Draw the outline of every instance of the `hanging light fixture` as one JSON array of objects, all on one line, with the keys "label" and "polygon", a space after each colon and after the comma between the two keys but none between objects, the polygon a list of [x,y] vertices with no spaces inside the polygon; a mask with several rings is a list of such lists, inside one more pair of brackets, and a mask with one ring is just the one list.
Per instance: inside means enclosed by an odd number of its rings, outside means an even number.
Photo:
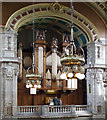
[{"label": "hanging light fixture", "polygon": [[84,72],[85,74],[85,70],[83,66],[83,65],[85,62],[84,56],[84,52],[82,48],[80,48],[76,49],[76,47],[74,43],[73,34],[73,19],[74,7],[72,5],[72,1],[71,4],[71,37],[67,46],[66,46],[60,59],[60,61],[62,65],[62,73],[60,77],[62,79],[68,80],[68,88],[75,89],[77,89],[77,79],[81,79],[80,80],[85,78]]},{"label": "hanging light fixture", "polygon": [[34,62],[35,58],[35,51],[34,53],[35,49],[35,39],[34,35],[35,37],[34,33],[35,35],[34,24],[34,19],[33,21],[33,45],[32,43],[33,51],[33,55],[32,53],[33,58],[32,62],[32,66],[27,69],[26,79],[27,78],[26,84],[26,88],[30,88],[30,94],[36,94],[37,89],[40,88],[41,88],[41,75],[37,74],[35,71],[35,69],[39,70],[38,69]]}]

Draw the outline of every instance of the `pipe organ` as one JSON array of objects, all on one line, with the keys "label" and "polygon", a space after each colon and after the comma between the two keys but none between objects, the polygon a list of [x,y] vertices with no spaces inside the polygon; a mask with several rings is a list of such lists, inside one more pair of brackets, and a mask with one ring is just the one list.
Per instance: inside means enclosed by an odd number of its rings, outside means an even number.
[{"label": "pipe organ", "polygon": [[[41,84],[42,87],[41,88],[37,90],[37,93],[34,98],[34,96],[29,95],[29,90],[26,89],[24,84],[23,86],[22,83],[25,84],[26,78],[25,76],[27,68],[31,65],[32,53],[28,53],[30,54],[24,52],[23,49],[22,43],[19,44],[19,56],[22,60],[21,64],[20,65],[20,69],[19,78],[21,75],[21,79],[22,81],[18,83],[19,89],[19,97],[18,95],[19,103],[17,104],[22,105],[34,105],[44,104],[44,99],[47,98],[55,96],[60,97],[62,97],[63,101],[63,104],[70,104],[74,102],[70,100],[73,95],[77,96],[82,93],[82,85],[80,82],[78,89],[73,94],[69,94],[71,93],[70,87],[69,87],[71,83],[70,82],[70,81],[60,79],[61,71],[60,55],[63,54],[58,51],[58,42],[57,38],[53,37],[51,41],[52,41],[51,43],[50,50],[48,51],[46,50],[47,48],[48,43],[46,41],[46,30],[36,30],[35,33],[35,54],[34,58],[35,64],[39,70],[35,69],[35,73],[39,73],[42,77]],[[62,37],[62,49],[64,52],[65,47],[68,43],[69,35],[63,34]],[[82,97],[79,102],[75,102],[81,104],[83,103]],[[26,97],[27,98],[29,98],[29,102],[25,102]],[[29,58],[29,60],[27,59],[25,58]],[[28,94],[25,94],[26,92]],[[22,62],[25,61],[27,62]],[[76,99],[75,97],[74,100]],[[23,92],[21,92],[22,90]],[[25,93],[23,93],[24,91]],[[25,82],[22,82],[23,81]],[[79,94],[76,94],[77,93]],[[67,99],[69,100],[66,100]]]}]

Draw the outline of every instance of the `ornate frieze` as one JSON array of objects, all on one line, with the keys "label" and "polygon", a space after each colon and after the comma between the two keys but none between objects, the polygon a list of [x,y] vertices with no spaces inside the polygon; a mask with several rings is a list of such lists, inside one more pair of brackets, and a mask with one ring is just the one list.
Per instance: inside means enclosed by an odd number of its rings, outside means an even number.
[{"label": "ornate frieze", "polygon": [[19,65],[18,64],[14,66],[14,64],[12,63],[8,63],[4,65],[6,66],[2,68],[2,72],[4,76],[5,75],[6,76],[6,80],[11,81],[12,81],[14,76],[18,76],[19,72]]}]

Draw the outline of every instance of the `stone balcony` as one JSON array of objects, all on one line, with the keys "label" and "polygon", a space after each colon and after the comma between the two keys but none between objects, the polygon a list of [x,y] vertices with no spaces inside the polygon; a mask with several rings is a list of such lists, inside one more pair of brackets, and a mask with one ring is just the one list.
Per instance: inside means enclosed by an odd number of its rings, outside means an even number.
[{"label": "stone balcony", "polygon": [[90,110],[90,107],[86,105],[63,105],[59,106],[61,105],[56,106],[52,105],[45,105],[41,106],[37,105],[39,106],[18,106],[17,109],[17,117],[20,118],[55,118],[59,117],[57,118],[62,117],[71,117],[73,118],[81,116],[85,116],[89,117],[93,115],[92,114]]}]

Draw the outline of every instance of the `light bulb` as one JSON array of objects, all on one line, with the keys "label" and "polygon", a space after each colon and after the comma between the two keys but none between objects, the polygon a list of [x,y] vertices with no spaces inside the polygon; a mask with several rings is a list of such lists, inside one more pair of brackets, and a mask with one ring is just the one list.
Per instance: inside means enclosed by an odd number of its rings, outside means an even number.
[{"label": "light bulb", "polygon": [[67,79],[66,74],[64,73],[62,73],[60,77],[60,79]]},{"label": "light bulb", "polygon": [[27,83],[26,88],[29,88],[29,85]]},{"label": "light bulb", "polygon": [[73,65],[72,69],[73,71],[74,72],[78,72],[78,65]]},{"label": "light bulb", "polygon": [[34,87],[37,88],[37,85],[35,83]]},{"label": "light bulb", "polygon": [[82,73],[80,79],[84,79],[85,77],[84,73],[83,75]]},{"label": "light bulb", "polygon": [[76,75],[75,76],[79,79],[81,80],[85,78],[85,75],[80,73],[76,73]]},{"label": "light bulb", "polygon": [[72,78],[73,76],[73,72],[72,74],[71,72],[67,74],[68,79],[69,78]]},{"label": "light bulb", "polygon": [[38,88],[41,88],[41,85],[38,85]]},{"label": "light bulb", "polygon": [[80,66],[79,69],[80,73],[83,74],[85,73],[85,68],[82,66]]}]

